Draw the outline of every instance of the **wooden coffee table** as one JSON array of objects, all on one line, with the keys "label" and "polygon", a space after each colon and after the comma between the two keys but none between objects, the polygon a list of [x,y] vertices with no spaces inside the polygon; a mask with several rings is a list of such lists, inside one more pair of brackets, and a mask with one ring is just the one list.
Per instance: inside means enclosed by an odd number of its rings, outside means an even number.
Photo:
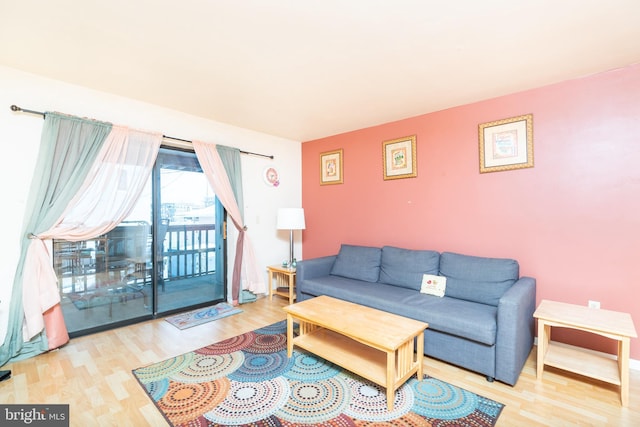
[{"label": "wooden coffee table", "polygon": [[[283,308],[287,315],[287,345],[288,357],[292,356],[294,345],[321,357],[379,385],[386,388],[387,403],[389,410],[393,409],[395,391],[415,373],[420,381],[423,375],[424,333],[429,324],[386,312],[326,296],[321,296],[287,306]],[[294,319],[300,323],[299,336],[293,337],[293,328]]]}]

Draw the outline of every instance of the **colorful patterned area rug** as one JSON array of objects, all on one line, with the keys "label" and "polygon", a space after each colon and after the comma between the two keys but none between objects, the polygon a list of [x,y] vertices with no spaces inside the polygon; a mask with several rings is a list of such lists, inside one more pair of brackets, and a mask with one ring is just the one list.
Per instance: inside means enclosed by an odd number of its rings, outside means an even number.
[{"label": "colorful patterned area rug", "polygon": [[227,303],[223,302],[212,306],[194,310],[192,311],[165,318],[166,321],[178,328],[182,330],[232,315],[243,311]]},{"label": "colorful patterned area rug", "polygon": [[286,343],[286,322],[282,321],[272,325],[234,337],[164,361],[133,370],[133,374],[169,423],[173,426],[219,426],[224,425],[265,426],[350,426],[373,425],[404,426],[494,426],[505,405],[428,376],[419,381],[414,377],[396,391],[393,411],[387,409],[385,389],[311,354],[295,348],[292,359],[287,358]]}]

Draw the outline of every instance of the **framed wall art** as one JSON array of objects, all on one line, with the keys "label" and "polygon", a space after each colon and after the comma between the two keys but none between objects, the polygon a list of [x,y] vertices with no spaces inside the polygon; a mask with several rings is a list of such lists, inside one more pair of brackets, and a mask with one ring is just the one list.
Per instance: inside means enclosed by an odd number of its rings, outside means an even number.
[{"label": "framed wall art", "polygon": [[337,150],[326,152],[320,154],[320,185],[339,184],[343,184],[343,149]]},{"label": "framed wall art", "polygon": [[383,142],[383,176],[384,180],[417,177],[416,150],[416,135],[413,135]]},{"label": "framed wall art", "polygon": [[479,125],[479,143],[480,173],[510,170],[533,167],[533,121],[532,114],[515,117],[486,123]]},{"label": "framed wall art", "polygon": [[278,171],[273,167],[268,167],[264,170],[263,174],[263,178],[266,184],[269,186],[277,187],[280,184]]}]

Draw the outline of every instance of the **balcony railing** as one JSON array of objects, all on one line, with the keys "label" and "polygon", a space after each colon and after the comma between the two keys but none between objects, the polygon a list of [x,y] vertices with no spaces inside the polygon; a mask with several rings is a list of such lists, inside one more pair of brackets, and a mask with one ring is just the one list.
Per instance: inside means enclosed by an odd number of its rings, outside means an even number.
[{"label": "balcony railing", "polygon": [[210,274],[214,274],[216,269],[216,233],[214,224],[189,224],[187,225],[169,225],[167,228],[162,251],[163,267],[162,277],[166,280],[180,279]]},{"label": "balcony railing", "polygon": [[[151,254],[152,246],[150,225],[144,222],[137,222],[120,225],[108,233],[93,239],[80,242],[71,242],[60,240],[54,240],[54,266],[60,280],[61,293],[75,293],[105,286],[115,286],[119,283],[134,280],[144,283],[150,283],[152,269]],[[216,274],[216,233],[214,224],[181,224],[160,227],[159,236],[162,241],[162,251],[157,263],[158,280],[163,287],[166,282],[193,277]]]}]

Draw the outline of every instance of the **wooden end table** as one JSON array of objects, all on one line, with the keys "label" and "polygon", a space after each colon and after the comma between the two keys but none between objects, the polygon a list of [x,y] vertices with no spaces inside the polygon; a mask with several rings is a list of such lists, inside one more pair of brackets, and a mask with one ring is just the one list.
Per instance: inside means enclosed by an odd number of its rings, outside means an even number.
[{"label": "wooden end table", "polygon": [[[287,349],[288,357],[292,356],[294,345],[315,354],[381,386],[386,388],[387,407],[393,411],[395,391],[415,373],[420,381],[423,377],[424,331],[429,325],[423,322],[326,296],[320,296],[282,308],[287,314]],[[294,318],[300,322],[299,336],[293,336]]]},{"label": "wooden end table", "polygon": [[[295,285],[296,269],[292,268],[275,265],[267,266],[268,274],[268,281],[269,297],[271,301],[274,294],[285,297],[289,299],[289,304],[293,304],[296,298],[295,291]],[[276,289],[272,288],[275,281]]]},{"label": "wooden end table", "polygon": [[[544,365],[551,366],[620,386],[621,406],[628,406],[629,394],[629,368],[630,338],[636,338],[637,334],[630,314],[547,300],[542,300],[533,316],[538,319],[537,370],[537,379],[541,381]],[[550,342],[552,327],[559,327],[589,332],[618,341],[618,349],[617,360],[588,352],[578,347],[565,345]]]}]

